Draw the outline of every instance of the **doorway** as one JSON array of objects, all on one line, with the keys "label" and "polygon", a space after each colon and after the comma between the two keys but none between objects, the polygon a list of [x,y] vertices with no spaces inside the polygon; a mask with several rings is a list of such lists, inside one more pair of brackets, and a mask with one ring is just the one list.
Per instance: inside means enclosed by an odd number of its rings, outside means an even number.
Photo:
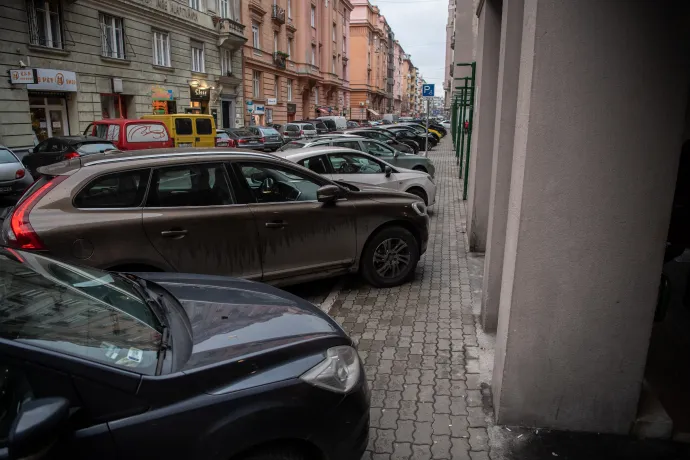
[{"label": "doorway", "polygon": [[235,102],[232,100],[221,100],[221,108],[222,128],[235,128]]},{"label": "doorway", "polygon": [[40,96],[32,96],[30,93],[29,100],[30,112],[32,128],[39,142],[54,136],[63,136],[69,134],[69,128],[65,97],[60,95],[46,97]]}]

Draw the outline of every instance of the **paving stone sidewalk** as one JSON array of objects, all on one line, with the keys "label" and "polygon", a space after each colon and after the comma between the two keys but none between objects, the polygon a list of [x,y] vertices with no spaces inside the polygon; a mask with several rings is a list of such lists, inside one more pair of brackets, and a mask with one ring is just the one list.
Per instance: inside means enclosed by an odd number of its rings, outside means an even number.
[{"label": "paving stone sidewalk", "polygon": [[428,154],[436,164],[437,204],[432,208],[429,246],[418,266],[414,282],[392,289],[374,289],[355,278],[341,291],[330,313],[357,342],[372,392],[370,443],[363,459],[387,460],[462,459],[489,460],[489,442],[487,432],[491,400],[488,387],[480,385],[476,320],[472,312],[472,295],[465,242],[465,209],[461,194],[462,187],[450,139],[446,137],[436,149]]}]

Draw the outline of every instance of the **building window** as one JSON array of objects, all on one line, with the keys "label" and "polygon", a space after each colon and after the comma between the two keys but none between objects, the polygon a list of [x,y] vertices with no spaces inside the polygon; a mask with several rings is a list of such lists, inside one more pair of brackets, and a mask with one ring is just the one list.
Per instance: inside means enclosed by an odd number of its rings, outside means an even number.
[{"label": "building window", "polygon": [[192,67],[192,71],[202,73],[206,72],[205,71],[204,44],[200,42],[191,41],[191,49]]},{"label": "building window", "polygon": [[197,10],[201,10],[200,6],[201,0],[189,0],[189,7],[194,9]]},{"label": "building window", "polygon": [[291,57],[292,55],[293,40],[292,38],[288,38],[287,45],[287,51],[288,57]]},{"label": "building window", "polygon": [[230,18],[230,0],[219,0],[219,13],[222,18]]},{"label": "building window", "polygon": [[290,102],[292,101],[293,81],[292,79],[288,79],[287,82],[287,101]]},{"label": "building window", "polygon": [[32,44],[55,48],[63,48],[61,24],[61,9],[59,0],[27,0],[27,6],[30,40]]},{"label": "building window", "polygon": [[332,73],[335,74],[336,74],[336,57],[333,57],[332,60]]},{"label": "building window", "polygon": [[252,31],[253,47],[256,49],[261,49],[260,42],[260,31],[259,24],[255,22],[252,22]]},{"label": "building window", "polygon": [[280,98],[280,92],[281,94],[280,87],[280,79],[278,75],[277,74],[274,78],[274,89],[275,97],[278,101]]},{"label": "building window", "polygon": [[337,29],[336,23],[333,23],[332,32],[332,41],[336,43]]},{"label": "building window", "polygon": [[123,59],[125,58],[124,44],[124,36],[123,23],[123,19],[100,13],[100,23],[102,38],[102,55],[107,57]]},{"label": "building window", "polygon": [[278,52],[279,50],[278,44],[279,36],[278,32],[274,32],[274,36],[273,45],[274,52]]},{"label": "building window", "polygon": [[154,65],[169,67],[171,66],[170,59],[170,47],[169,34],[164,32],[154,31],[153,34],[153,61]]},{"label": "building window", "polygon": [[317,87],[314,87],[314,101],[315,105],[319,106],[319,92]]},{"label": "building window", "polygon": [[261,94],[261,73],[257,71],[253,71],[253,97],[255,98],[259,98]]},{"label": "building window", "polygon": [[315,6],[312,5],[311,8],[310,21],[311,27],[315,28],[316,20],[316,10]]},{"label": "building window", "polygon": [[232,51],[223,48],[220,52],[221,60],[221,75],[226,76],[231,75],[232,71]]},{"label": "building window", "polygon": [[287,17],[290,19],[292,19],[291,10],[291,0],[287,0]]},{"label": "building window", "polygon": [[311,65],[316,65],[316,47],[317,46],[313,45],[311,47]]}]

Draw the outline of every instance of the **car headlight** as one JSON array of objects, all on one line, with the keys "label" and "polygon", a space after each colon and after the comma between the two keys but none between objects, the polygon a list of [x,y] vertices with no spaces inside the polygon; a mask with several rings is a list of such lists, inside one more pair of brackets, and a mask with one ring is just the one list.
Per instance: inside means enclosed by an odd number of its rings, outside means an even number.
[{"label": "car headlight", "polygon": [[424,216],[427,215],[427,209],[426,205],[422,202],[414,202],[413,204],[412,202],[412,207],[416,213],[420,216]]},{"label": "car headlight", "polygon": [[327,350],[326,355],[326,359],[304,374],[300,377],[302,380],[315,386],[339,393],[347,393],[355,386],[360,379],[360,364],[359,357],[356,350],[349,346],[337,346]]}]

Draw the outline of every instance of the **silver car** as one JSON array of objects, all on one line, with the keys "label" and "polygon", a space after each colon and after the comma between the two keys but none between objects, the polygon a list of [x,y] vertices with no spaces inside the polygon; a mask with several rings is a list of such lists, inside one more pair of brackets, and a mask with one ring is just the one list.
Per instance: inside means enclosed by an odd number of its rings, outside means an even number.
[{"label": "silver car", "polygon": [[22,195],[25,190],[33,183],[33,177],[14,153],[7,147],[0,145],[0,199],[9,198],[17,198]]},{"label": "silver car", "polygon": [[286,140],[290,140],[308,138],[313,138],[317,136],[317,132],[316,128],[313,124],[309,123],[297,122],[291,122],[283,126],[282,130],[282,134]]}]

